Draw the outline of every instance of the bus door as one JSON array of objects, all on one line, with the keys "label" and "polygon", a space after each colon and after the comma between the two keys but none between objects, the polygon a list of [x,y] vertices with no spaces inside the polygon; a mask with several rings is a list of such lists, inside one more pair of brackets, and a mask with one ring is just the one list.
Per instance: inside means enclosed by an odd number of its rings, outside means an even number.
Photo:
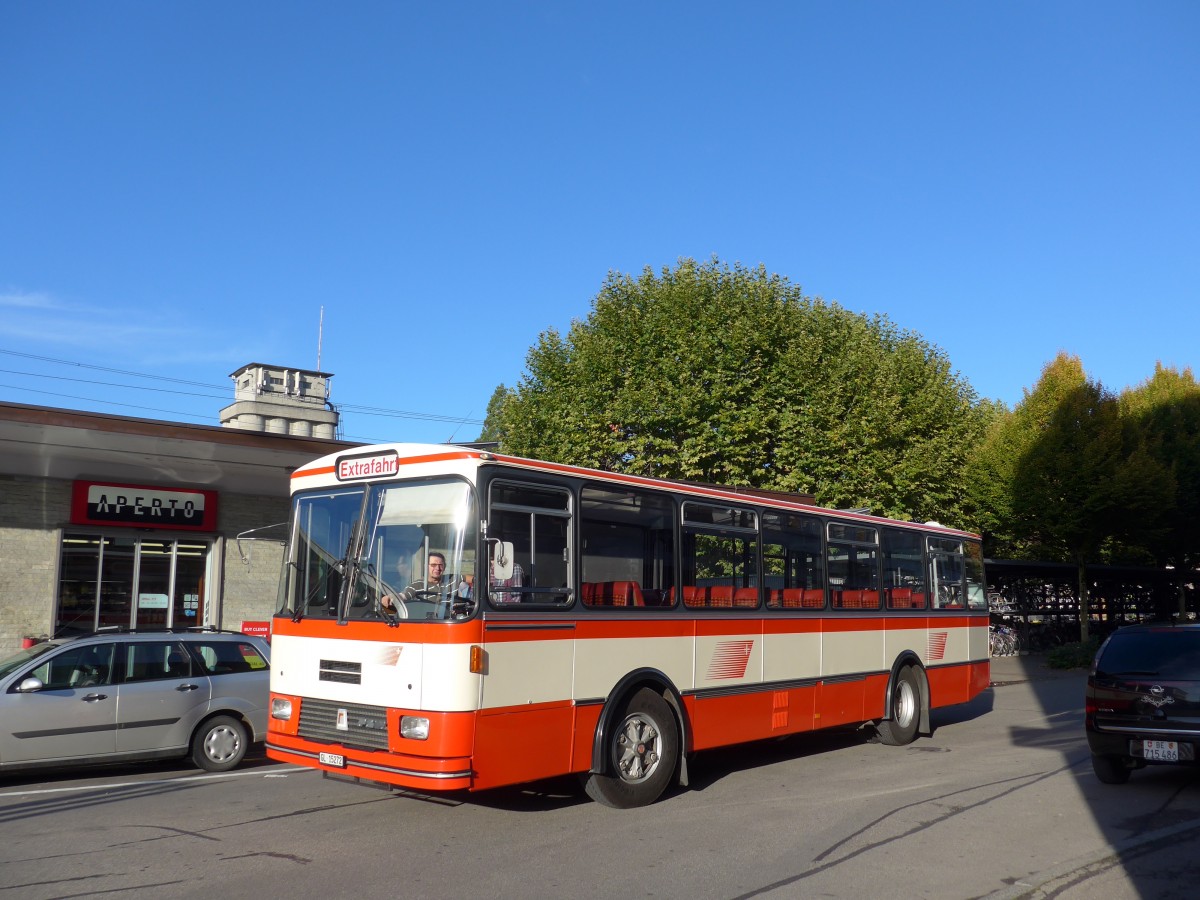
[{"label": "bus door", "polygon": [[573,700],[575,621],[561,614],[573,601],[572,497],[564,487],[507,480],[493,480],[488,488],[487,539],[487,585],[483,593],[485,668],[476,736],[476,788],[510,784],[570,771],[574,707]]}]

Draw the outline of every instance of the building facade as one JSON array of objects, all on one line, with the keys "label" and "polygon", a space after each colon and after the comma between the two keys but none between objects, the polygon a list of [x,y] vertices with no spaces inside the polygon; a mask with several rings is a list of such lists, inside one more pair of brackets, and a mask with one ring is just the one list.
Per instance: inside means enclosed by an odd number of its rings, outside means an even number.
[{"label": "building facade", "polygon": [[[261,630],[273,612],[287,515],[290,472],[305,462],[356,444],[313,435],[336,432],[336,413],[326,410],[327,377],[317,387],[308,371],[294,370],[295,388],[321,394],[320,404],[295,397],[266,411],[261,426],[249,419],[227,427],[201,426],[0,402],[0,657],[42,637],[112,626],[138,628],[205,626],[237,630]],[[235,384],[253,368],[253,377],[276,368],[254,365],[235,373]],[[270,419],[287,420],[288,428],[266,428]],[[252,407],[242,407],[241,415],[258,415]],[[309,411],[308,426],[295,426]]]}]

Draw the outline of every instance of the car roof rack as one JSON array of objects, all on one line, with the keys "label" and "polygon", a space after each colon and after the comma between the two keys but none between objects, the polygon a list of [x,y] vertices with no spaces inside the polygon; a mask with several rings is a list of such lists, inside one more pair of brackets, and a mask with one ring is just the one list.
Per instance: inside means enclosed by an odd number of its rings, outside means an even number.
[{"label": "car roof rack", "polygon": [[115,625],[113,626],[102,626],[89,634],[180,634],[195,633],[218,634],[244,634],[239,631],[228,629],[223,629],[210,626],[184,626],[144,628],[132,628],[126,625]]}]

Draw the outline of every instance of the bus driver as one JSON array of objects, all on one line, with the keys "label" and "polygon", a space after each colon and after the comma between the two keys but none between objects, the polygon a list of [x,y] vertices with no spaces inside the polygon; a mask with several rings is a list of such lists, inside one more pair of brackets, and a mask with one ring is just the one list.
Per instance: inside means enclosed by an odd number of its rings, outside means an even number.
[{"label": "bus driver", "polygon": [[[427,577],[412,582],[397,596],[400,601],[410,601],[416,599],[435,599],[433,595],[438,594],[444,585],[443,578],[445,574],[446,562],[444,554],[438,551],[431,551],[428,556],[427,571]],[[380,605],[386,609],[393,610],[393,596],[385,590],[380,599]],[[401,571],[404,567],[404,560],[397,565]]]}]

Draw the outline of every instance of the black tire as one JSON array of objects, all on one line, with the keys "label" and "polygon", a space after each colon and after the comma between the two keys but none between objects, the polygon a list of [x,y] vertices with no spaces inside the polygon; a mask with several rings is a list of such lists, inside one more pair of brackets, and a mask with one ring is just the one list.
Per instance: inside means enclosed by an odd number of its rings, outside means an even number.
[{"label": "black tire", "polygon": [[1132,769],[1124,758],[1111,756],[1092,755],[1091,759],[1093,770],[1098,780],[1105,784],[1124,784],[1129,780]]},{"label": "black tire", "polygon": [[674,716],[670,707],[661,695],[648,688],[642,688],[637,691],[624,706],[605,739],[605,773],[591,773],[585,780],[585,791],[594,801],[613,808],[626,809],[648,805],[660,797],[673,777],[679,758],[680,739]]},{"label": "black tire", "polygon": [[892,746],[900,746],[912,743],[917,736],[922,710],[922,700],[918,676],[912,666],[905,666],[898,673],[892,686],[891,719],[883,720],[877,723],[876,728],[881,743]]},{"label": "black tire", "polygon": [[244,758],[248,748],[248,736],[246,728],[239,720],[226,716],[218,716],[204,722],[192,737],[191,759],[196,766],[209,772],[221,772],[230,770],[237,766]]}]

